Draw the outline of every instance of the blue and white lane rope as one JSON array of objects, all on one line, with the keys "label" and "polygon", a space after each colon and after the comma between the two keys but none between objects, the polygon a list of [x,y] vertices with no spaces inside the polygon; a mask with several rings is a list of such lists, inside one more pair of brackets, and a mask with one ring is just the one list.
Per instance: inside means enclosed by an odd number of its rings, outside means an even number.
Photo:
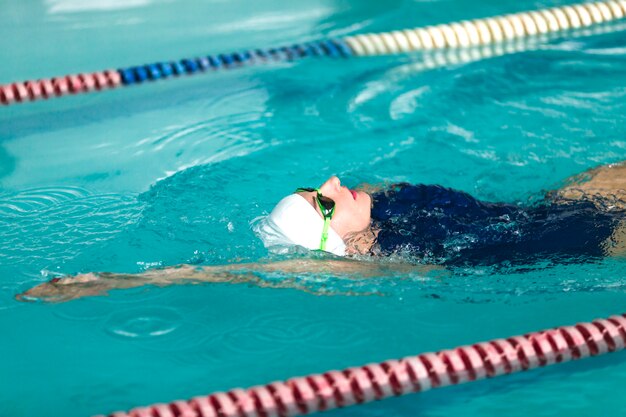
[{"label": "blue and white lane rope", "polygon": [[168,77],[220,69],[229,69],[256,62],[281,61],[290,61],[301,58],[310,57],[349,57],[353,53],[344,41],[338,40],[325,40],[317,42],[301,44],[297,44],[287,47],[263,49],[258,49],[253,51],[237,52],[229,54],[211,55],[204,57],[130,67],[118,70],[123,85],[137,84]]},{"label": "blue and white lane rope", "polygon": [[6,105],[22,102],[139,84],[147,82],[222,69],[231,69],[251,64],[275,61],[289,61],[309,57],[347,58],[357,56],[392,54],[472,47],[491,45],[525,38],[587,27],[624,18],[626,14],[626,0],[612,0],[608,1],[593,2],[493,17],[390,32],[364,34],[282,47],[207,56],[155,63],[111,70],[62,76],[49,79],[33,80],[0,85],[0,103]]}]

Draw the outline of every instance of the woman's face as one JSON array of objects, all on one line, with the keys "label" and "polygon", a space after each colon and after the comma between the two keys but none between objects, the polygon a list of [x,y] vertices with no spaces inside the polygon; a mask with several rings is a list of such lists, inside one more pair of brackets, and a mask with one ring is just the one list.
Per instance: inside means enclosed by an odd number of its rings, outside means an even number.
[{"label": "woman's face", "polygon": [[[344,240],[348,234],[361,231],[365,229],[369,226],[371,218],[371,198],[365,191],[357,191],[351,190],[342,185],[338,177],[332,176],[319,188],[322,195],[335,201],[335,209],[334,214],[331,220],[331,226]],[[316,192],[302,192],[301,194],[305,199],[311,203],[318,213],[322,216],[319,208],[315,200]]]}]

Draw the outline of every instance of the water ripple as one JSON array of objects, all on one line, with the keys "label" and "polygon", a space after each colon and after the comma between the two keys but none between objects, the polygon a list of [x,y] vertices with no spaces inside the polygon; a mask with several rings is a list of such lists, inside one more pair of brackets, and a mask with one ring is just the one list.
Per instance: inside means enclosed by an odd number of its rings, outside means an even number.
[{"label": "water ripple", "polygon": [[257,84],[203,101],[197,113],[179,123],[169,124],[143,137],[122,146],[121,150],[111,146],[109,150],[110,154],[125,153],[137,158],[162,158],[167,154],[173,162],[158,174],[162,180],[164,173],[166,177],[194,166],[212,163],[246,155],[260,150],[268,146],[264,129],[266,121],[265,109],[262,104],[266,97],[263,90]]},{"label": "water ripple", "polygon": [[89,11],[99,11],[118,10],[141,7],[150,4],[152,0],[99,0],[87,2],[79,0],[45,0],[45,2],[48,7],[48,13],[52,15],[54,14],[75,13]]},{"label": "water ripple", "polygon": [[343,319],[333,320],[329,318],[315,318],[304,316],[281,314],[274,314],[256,317],[249,321],[244,327],[231,330],[223,335],[223,343],[229,350],[240,353],[265,352],[273,352],[283,350],[290,345],[302,345],[312,347],[331,347],[345,350],[368,342],[367,330],[362,323]]},{"label": "water ripple", "polygon": [[176,308],[159,306],[128,308],[112,313],[109,318],[100,325],[104,331],[113,337],[127,341],[143,350],[154,352],[162,352],[167,354],[169,361],[179,366],[199,366],[209,363],[218,363],[223,356],[222,346],[216,343],[222,340],[216,334],[219,330],[209,327],[206,322],[190,320],[191,312],[184,313],[181,307]]},{"label": "water ripple", "polygon": [[140,339],[158,337],[164,336],[174,332],[179,328],[182,322],[182,316],[176,309],[160,307],[139,307],[141,308],[129,309],[113,313],[105,323],[104,327],[107,332],[117,337],[132,339]]},{"label": "water ripple", "polygon": [[70,200],[82,198],[91,194],[86,190],[78,187],[50,187],[46,188],[38,188],[23,190],[13,194],[8,194],[0,195],[0,215],[17,215],[47,208]]},{"label": "water ripple", "polygon": [[44,268],[74,258],[89,245],[100,245],[114,237],[122,230],[137,221],[140,217],[141,209],[134,196],[111,194],[92,194],[86,190],[74,187],[53,187],[27,190],[11,194],[5,194],[0,197],[0,264],[35,264],[37,268]]},{"label": "water ripple", "polygon": [[54,310],[54,314],[59,318],[70,321],[96,321],[107,317],[109,313],[108,309],[101,308],[98,303],[93,300],[79,300],[79,301],[58,305]]}]

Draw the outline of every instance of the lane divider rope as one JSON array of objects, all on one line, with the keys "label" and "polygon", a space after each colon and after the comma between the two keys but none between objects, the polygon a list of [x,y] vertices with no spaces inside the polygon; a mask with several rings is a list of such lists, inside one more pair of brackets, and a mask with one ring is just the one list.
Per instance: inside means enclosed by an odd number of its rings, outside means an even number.
[{"label": "lane divider rope", "polygon": [[70,75],[33,81],[16,82],[5,85],[0,85],[0,103],[6,105],[23,102],[62,96],[70,94],[85,93],[105,89],[109,89],[138,84],[146,82],[223,69],[231,69],[257,63],[264,63],[274,61],[292,61],[296,59],[307,57],[347,57],[351,55],[351,51],[345,42],[331,39],[301,44],[297,44],[287,47],[263,49],[226,54],[212,55],[196,58],[187,58],[175,61],[162,62],[93,73]]},{"label": "lane divider rope", "polygon": [[295,378],[246,389],[236,389],[187,400],[136,408],[128,412],[116,412],[107,416],[114,417],[289,417],[365,403],[386,398],[518,372],[540,367],[623,350],[626,345],[626,314],[567,326],[435,352],[335,371]]},{"label": "lane divider rope", "polygon": [[613,0],[609,1],[592,2],[528,12],[524,12],[474,20],[385,33],[364,34],[343,38],[356,56],[405,53],[413,51],[478,46],[514,40],[526,37],[580,28],[624,18],[626,14],[626,0]]},{"label": "lane divider rope", "polygon": [[[559,34],[549,33],[531,37],[518,39],[514,41],[459,48],[437,49],[421,52],[419,60],[415,60],[393,68],[388,74],[405,73],[409,74],[439,68],[445,66],[450,66],[522,52],[533,50],[558,48],[558,45],[547,46],[545,43],[556,38]],[[568,39],[626,30],[626,22],[621,22],[604,25],[599,25],[568,32]]]},{"label": "lane divider rope", "polygon": [[626,14],[626,0],[605,1],[585,3],[473,20],[384,33],[372,33],[282,47],[207,56],[114,69],[92,73],[83,73],[33,81],[16,82],[0,86],[0,103],[4,105],[81,93],[110,89],[164,79],[222,69],[231,69],[246,65],[271,61],[290,61],[307,57],[345,57],[405,53],[419,51],[473,47],[517,40],[523,38],[585,27],[624,18]]}]

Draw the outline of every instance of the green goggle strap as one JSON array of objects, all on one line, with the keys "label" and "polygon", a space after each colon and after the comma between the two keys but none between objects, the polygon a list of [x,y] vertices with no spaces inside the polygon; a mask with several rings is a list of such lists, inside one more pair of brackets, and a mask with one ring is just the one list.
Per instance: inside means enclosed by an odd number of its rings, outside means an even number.
[{"label": "green goggle strap", "polygon": [[325,216],[324,217],[324,227],[322,230],[322,239],[320,243],[320,250],[326,250],[326,242],[328,239],[328,229],[330,226],[330,219],[332,216],[332,210],[329,217]]},{"label": "green goggle strap", "polygon": [[326,245],[328,237],[328,230],[330,225],[331,219],[334,213],[334,207],[329,211],[323,207],[321,203],[317,197],[316,199],[317,203],[323,215],[324,221],[323,229],[322,234],[320,245],[320,250],[326,250]]},{"label": "green goggle strap", "polygon": [[319,188],[309,187],[300,187],[295,190],[296,193],[301,192],[312,192],[314,191],[321,194]]},{"label": "green goggle strap", "polygon": [[325,251],[328,237],[328,231],[330,223],[330,218],[326,217],[325,216],[320,246],[320,250]]},{"label": "green goggle strap", "polygon": [[[324,222],[321,240],[320,245],[320,250],[325,251],[328,237],[328,230],[330,225],[331,219],[334,213],[334,207],[328,212],[322,205],[318,197],[316,201],[324,218]],[[296,192],[308,191],[308,192],[312,191],[316,191],[320,196],[321,194],[318,188],[297,188]]]}]

